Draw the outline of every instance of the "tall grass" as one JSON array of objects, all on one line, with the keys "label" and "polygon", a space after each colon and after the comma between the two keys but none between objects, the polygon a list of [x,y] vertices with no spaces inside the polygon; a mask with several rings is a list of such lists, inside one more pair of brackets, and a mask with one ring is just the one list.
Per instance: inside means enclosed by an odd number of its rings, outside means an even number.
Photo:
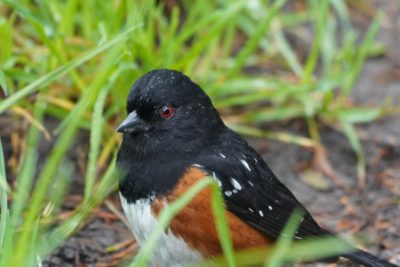
[{"label": "tall grass", "polygon": [[[29,121],[29,127],[24,129],[23,148],[13,183],[7,184],[3,152],[0,150],[0,201],[1,205],[0,228],[0,266],[31,266],[43,259],[85,223],[85,219],[115,186],[114,155],[120,138],[114,133],[114,126],[124,115],[126,95],[133,81],[149,70],[162,67],[181,70],[200,83],[223,113],[238,110],[234,127],[240,132],[249,135],[266,137],[309,147],[321,146],[318,136],[318,123],[334,124],[339,127],[348,138],[358,158],[358,172],[361,184],[365,173],[365,163],[361,146],[354,129],[354,124],[372,121],[383,114],[383,108],[357,107],[349,104],[348,97],[366,58],[381,51],[374,40],[379,27],[379,15],[371,24],[366,34],[362,36],[353,28],[345,0],[308,0],[303,10],[284,8],[288,1],[231,1],[225,0],[181,1],[183,6],[168,8],[154,0],[84,1],[71,0],[17,1],[6,0],[0,6],[0,85],[5,97],[0,100],[0,114],[14,117],[16,122]],[[90,131],[90,142],[86,167],[84,198],[67,221],[59,221],[60,206],[76,171],[75,166],[66,160],[66,155],[73,150],[77,133],[83,130]],[[284,132],[263,131],[251,125],[301,118],[308,122],[310,136],[297,136]],[[44,159],[38,159],[39,142],[44,137],[54,144]],[[305,57],[303,61],[288,37],[310,44],[310,50],[303,51]],[[233,262],[226,233],[221,225],[225,251],[231,266]],[[45,122],[50,116],[60,121],[56,129],[50,133]],[[248,70],[253,69],[263,70],[268,63],[280,73],[265,71],[259,73]]]}]

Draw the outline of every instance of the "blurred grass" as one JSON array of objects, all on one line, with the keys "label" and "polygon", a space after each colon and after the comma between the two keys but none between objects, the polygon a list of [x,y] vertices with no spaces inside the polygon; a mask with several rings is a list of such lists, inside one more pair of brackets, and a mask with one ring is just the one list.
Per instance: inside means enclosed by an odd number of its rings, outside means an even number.
[{"label": "blurred grass", "polygon": [[[181,70],[200,83],[223,114],[235,113],[233,128],[244,134],[275,139],[308,147],[320,146],[318,124],[336,125],[346,135],[358,158],[357,172],[360,184],[364,184],[365,168],[364,155],[354,127],[358,123],[370,122],[387,113],[386,107],[360,107],[352,105],[348,98],[367,57],[382,54],[382,49],[374,40],[379,28],[379,14],[363,36],[353,27],[349,11],[344,0],[307,0],[300,9],[287,8],[291,1],[230,1],[226,0],[180,1],[181,6],[168,6],[153,0],[86,1],[68,0],[27,1],[6,1],[0,3],[0,86],[6,97],[0,100],[0,114],[6,113],[17,121],[28,120],[30,126],[23,138],[24,143],[14,181],[8,186],[4,168],[0,168],[1,181],[0,266],[33,266],[39,254],[43,258],[85,223],[85,219],[115,186],[116,179],[112,176],[114,153],[120,138],[114,131],[114,126],[124,115],[126,95],[134,80],[149,70],[162,67]],[[79,144],[73,143],[79,130],[90,130],[90,143],[85,177],[84,200],[75,210],[73,216],[64,222],[57,220],[63,198],[77,170],[65,157]],[[248,126],[303,118],[309,128],[309,136],[297,136],[283,131],[271,132]],[[39,141],[43,132],[54,145],[47,154],[42,167],[38,168]],[[60,123],[54,131],[48,131],[45,118],[56,117]],[[0,162],[6,161],[1,150]],[[229,247],[224,233],[225,246]],[[12,199],[11,210],[8,204]]]}]

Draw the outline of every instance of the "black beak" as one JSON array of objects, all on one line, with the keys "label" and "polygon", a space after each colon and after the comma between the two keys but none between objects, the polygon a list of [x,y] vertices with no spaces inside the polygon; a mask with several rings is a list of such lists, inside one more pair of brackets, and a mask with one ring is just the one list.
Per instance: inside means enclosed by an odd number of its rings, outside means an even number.
[{"label": "black beak", "polygon": [[116,131],[122,133],[126,134],[127,133],[134,133],[145,132],[149,130],[150,128],[148,124],[139,117],[136,111],[131,111],[133,112],[129,113],[125,120],[117,127]]}]

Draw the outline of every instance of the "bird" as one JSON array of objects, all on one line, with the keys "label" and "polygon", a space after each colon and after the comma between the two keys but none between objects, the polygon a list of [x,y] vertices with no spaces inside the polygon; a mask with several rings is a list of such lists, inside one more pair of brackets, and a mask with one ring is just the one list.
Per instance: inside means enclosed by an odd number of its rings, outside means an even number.
[{"label": "bird", "polygon": [[[225,214],[234,250],[241,250],[273,245],[280,236],[292,213],[298,209],[302,215],[294,239],[333,236],[333,234],[319,226],[312,216],[289,189],[278,179],[264,160],[243,138],[225,125],[209,97],[201,87],[187,76],[179,71],[168,69],[155,69],[145,74],[134,83],[128,94],[126,108],[127,116],[115,130],[123,134],[117,155],[117,169],[121,177],[119,181],[119,192],[121,204],[135,238],[140,246],[147,241],[162,209],[177,199],[194,184],[205,177],[212,177],[217,184],[224,201]],[[210,188],[205,188],[173,218],[168,228],[161,236],[152,252],[151,263],[157,266],[184,266],[221,255],[222,251],[213,216],[211,202],[212,195]],[[367,267],[387,267],[395,265],[388,262],[360,249],[341,255],[337,255],[327,260],[335,260],[339,257],[344,257]]]}]

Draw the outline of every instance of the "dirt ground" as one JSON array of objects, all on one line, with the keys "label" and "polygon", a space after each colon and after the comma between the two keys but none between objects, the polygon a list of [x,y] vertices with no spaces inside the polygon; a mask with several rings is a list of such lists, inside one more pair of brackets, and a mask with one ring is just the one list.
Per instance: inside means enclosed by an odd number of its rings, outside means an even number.
[{"label": "dirt ground", "polygon": [[[356,167],[356,158],[345,137],[328,126],[320,126],[322,140],[333,168],[340,180],[344,182],[344,187],[338,187],[332,179],[304,170],[304,166],[312,165],[313,153],[299,146],[269,140],[247,139],[263,157],[275,173],[294,193],[298,198],[311,212],[321,225],[337,233],[373,253],[387,259],[397,260],[400,265],[400,115],[383,119],[367,125],[358,126],[357,130],[361,137],[367,163],[367,179],[364,189],[357,188]],[[137,249],[131,233],[116,213],[110,210],[111,205],[120,209],[118,197],[115,192],[108,199],[108,205],[104,204],[86,224],[85,226],[44,261],[43,266],[113,266],[122,259],[129,260]],[[390,6],[396,1],[380,1],[386,10],[385,23],[378,38],[387,48],[386,56],[368,60],[352,95],[353,102],[361,104],[376,105],[384,103],[388,97],[395,103],[400,104],[400,29],[400,5]],[[62,208],[67,211],[79,202],[79,196],[83,183],[81,175],[77,174],[72,191]],[[306,134],[304,122],[293,121],[286,124],[267,125],[268,129],[281,129],[301,135]],[[6,157],[12,154],[11,147],[7,146],[10,129],[0,133],[5,149]],[[81,147],[69,157],[69,161],[76,162],[84,156],[85,147]],[[1,129],[5,129],[11,121],[3,116],[0,121]],[[319,183],[311,183],[307,177],[317,175]],[[85,132],[80,135],[81,140],[87,140],[88,136]],[[340,263],[335,266],[353,266],[345,263]],[[325,266],[317,263],[306,266]],[[43,154],[46,150],[45,142],[42,147]]]}]

